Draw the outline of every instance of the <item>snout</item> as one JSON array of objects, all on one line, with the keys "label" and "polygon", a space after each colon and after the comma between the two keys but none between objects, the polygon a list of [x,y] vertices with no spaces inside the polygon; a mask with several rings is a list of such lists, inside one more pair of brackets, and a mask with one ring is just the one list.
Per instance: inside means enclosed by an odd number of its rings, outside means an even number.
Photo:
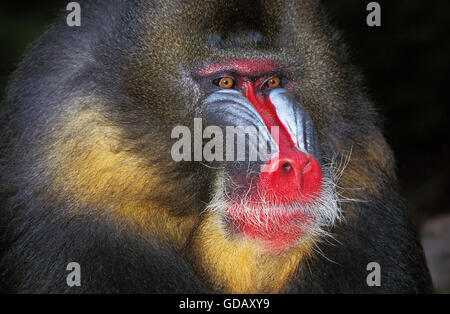
[{"label": "snout", "polygon": [[[227,158],[226,169],[234,183],[226,189],[232,197],[240,198],[243,194],[255,200],[280,204],[307,203],[319,194],[322,184],[322,175],[317,138],[311,117],[301,103],[296,100],[287,90],[279,88],[270,92],[265,99],[260,99],[246,95],[236,90],[222,90],[212,94],[206,101],[204,108],[210,123],[218,122],[226,134],[225,149]],[[230,128],[241,131],[236,133],[229,132]]]}]

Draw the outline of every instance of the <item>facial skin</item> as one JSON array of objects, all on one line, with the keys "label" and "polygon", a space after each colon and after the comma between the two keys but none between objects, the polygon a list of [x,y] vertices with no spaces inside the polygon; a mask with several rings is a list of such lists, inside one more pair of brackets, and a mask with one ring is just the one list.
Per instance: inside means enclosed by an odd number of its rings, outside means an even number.
[{"label": "facial skin", "polygon": [[[333,198],[333,191],[324,189],[316,132],[310,115],[301,103],[289,92],[294,82],[288,79],[289,75],[287,68],[272,60],[251,59],[249,60],[235,60],[210,65],[204,69],[194,72],[194,76],[208,96],[202,107],[202,116],[206,117],[206,122],[224,126],[233,126],[243,129],[250,127],[257,129],[265,128],[265,141],[271,141],[275,149],[268,160],[250,161],[248,151],[245,159],[223,165],[225,170],[221,175],[223,182],[215,197],[222,200],[220,206],[216,200],[214,212],[226,221],[228,231],[236,237],[241,236],[263,242],[266,249],[279,253],[295,245],[300,239],[318,231],[321,217],[315,211],[328,216],[331,223],[340,212],[335,203],[326,208],[320,206],[320,198]],[[248,134],[247,139],[256,143],[255,134]],[[276,138],[268,131],[277,128]]]}]

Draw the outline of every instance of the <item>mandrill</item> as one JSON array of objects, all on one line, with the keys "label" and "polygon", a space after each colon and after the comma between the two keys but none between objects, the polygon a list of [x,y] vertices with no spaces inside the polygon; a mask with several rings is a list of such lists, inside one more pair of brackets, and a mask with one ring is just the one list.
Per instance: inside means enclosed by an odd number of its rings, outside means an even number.
[{"label": "mandrill", "polygon": [[[432,290],[420,243],[398,193],[393,156],[379,128],[379,118],[364,91],[360,74],[349,62],[343,43],[324,15],[317,0],[192,1],[164,0],[104,1],[81,1],[81,26],[67,26],[66,11],[31,48],[11,78],[1,115],[0,172],[0,266],[2,286],[12,293],[101,293],[105,292],[190,293],[420,293]],[[68,265],[77,264],[80,275],[77,284],[70,284]],[[379,266],[375,276],[369,266],[375,264]]]}]

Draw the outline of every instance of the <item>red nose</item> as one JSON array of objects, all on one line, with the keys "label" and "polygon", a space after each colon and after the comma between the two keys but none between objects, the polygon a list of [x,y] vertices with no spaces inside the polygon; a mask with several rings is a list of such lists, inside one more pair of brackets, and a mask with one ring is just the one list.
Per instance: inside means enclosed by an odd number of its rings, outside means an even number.
[{"label": "red nose", "polygon": [[319,194],[322,183],[322,174],[320,166],[316,159],[296,149],[290,149],[288,152],[284,152],[272,158],[263,168],[260,177],[259,191],[267,200],[281,204],[287,204],[297,202],[306,204],[315,198]]},{"label": "red nose", "polygon": [[322,174],[319,162],[313,157],[301,151],[297,148],[293,137],[286,128],[277,113],[277,111],[269,96],[264,99],[259,95],[255,93],[253,84],[247,84],[245,88],[245,94],[249,100],[254,106],[263,119],[268,129],[274,126],[279,127],[279,137],[277,141],[279,148],[279,154],[272,158],[263,168],[261,172],[258,188],[261,196],[267,200],[279,204],[289,204],[294,202],[306,204],[318,196],[322,186]]}]

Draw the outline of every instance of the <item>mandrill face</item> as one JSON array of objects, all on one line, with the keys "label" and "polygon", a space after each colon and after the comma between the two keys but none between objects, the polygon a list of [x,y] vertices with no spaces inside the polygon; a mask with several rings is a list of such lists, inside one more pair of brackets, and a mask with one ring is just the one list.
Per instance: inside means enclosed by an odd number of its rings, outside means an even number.
[{"label": "mandrill face", "polygon": [[[365,228],[357,216],[375,212],[370,209],[362,210],[390,189],[393,161],[391,152],[376,124],[376,115],[362,88],[359,74],[348,62],[345,47],[328,24],[317,3],[312,1],[277,1],[233,2],[238,9],[228,2],[215,3],[207,1],[200,4],[163,2],[159,13],[149,9],[143,16],[138,34],[144,34],[122,67],[121,88],[129,101],[118,121],[124,138],[131,139],[123,145],[144,160],[144,167],[150,168],[142,190],[152,202],[141,215],[162,217],[153,229],[159,238],[176,244],[198,274],[204,275],[215,291],[232,292],[273,292],[288,291],[293,276],[300,276],[316,257],[325,255],[324,249],[330,241],[341,242],[344,235],[354,242],[353,232],[341,228]],[[186,129],[187,140],[175,132],[180,127]],[[126,119],[131,113],[137,121],[131,125]],[[146,221],[138,220],[145,230],[150,229]],[[385,205],[377,202],[381,212]]]},{"label": "mandrill face", "polygon": [[[287,66],[279,64],[273,60],[255,59],[245,59],[213,64],[194,72],[194,77],[206,97],[198,111],[200,116],[204,118],[207,126],[211,125],[221,127],[225,135],[223,141],[224,147],[213,147],[225,153],[223,159],[220,155],[215,166],[223,170],[218,172],[214,194],[207,210],[218,216],[230,237],[247,238],[260,243],[264,251],[280,253],[303,241],[323,232],[323,227],[332,224],[339,214],[334,188],[332,173],[327,169],[322,170],[321,159],[317,132],[310,114],[303,104],[297,100],[292,88],[295,83]],[[236,131],[229,133],[230,127]]]}]

